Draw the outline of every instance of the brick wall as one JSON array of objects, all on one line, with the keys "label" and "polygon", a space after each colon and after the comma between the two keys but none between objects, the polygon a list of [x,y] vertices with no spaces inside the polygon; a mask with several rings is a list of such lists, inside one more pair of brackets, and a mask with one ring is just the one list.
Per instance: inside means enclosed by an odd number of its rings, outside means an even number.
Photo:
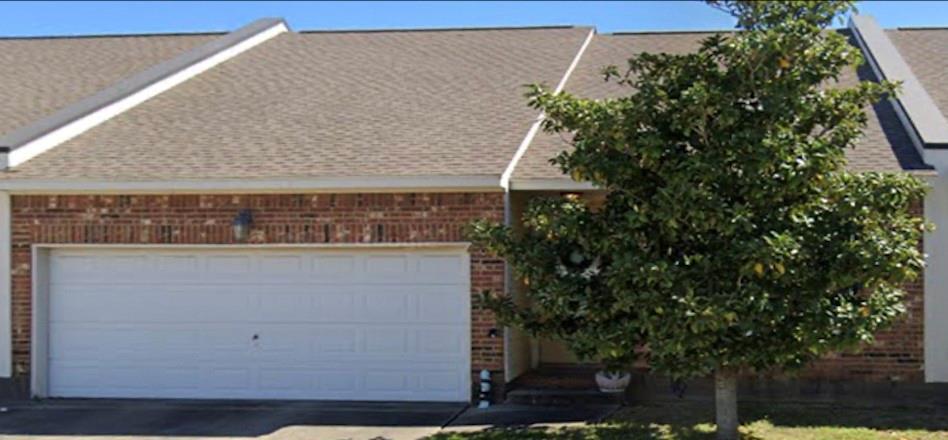
[{"label": "brick wall", "polygon": [[[31,245],[39,243],[154,244],[233,244],[232,220],[240,209],[249,208],[253,211],[254,229],[250,237],[251,243],[371,243],[394,242],[446,242],[463,241],[463,229],[471,220],[482,218],[498,221],[503,220],[503,195],[499,193],[406,194],[208,195],[104,195],[12,196],[13,338],[14,371],[18,376],[29,372],[31,301]],[[497,325],[491,314],[479,306],[479,293],[485,289],[503,290],[504,261],[471,247],[472,323],[472,366],[475,371],[482,369],[501,370],[503,366],[502,337],[490,338],[487,333]]]},{"label": "brick wall", "polygon": [[833,379],[867,381],[924,382],[924,341],[923,280],[921,279],[906,286],[907,294],[905,299],[906,313],[893,326],[876,334],[874,343],[855,350],[832,354],[814,362],[801,372],[801,377],[816,379]]},{"label": "brick wall", "polygon": [[[865,381],[924,382],[924,276],[920,275],[918,279],[905,286],[906,294],[904,301],[906,312],[893,326],[876,334],[874,343],[855,350],[832,354],[812,363],[801,372],[801,377],[827,379],[860,380]],[[912,208],[912,213],[920,217],[924,217],[924,203],[919,203]],[[924,249],[922,241],[918,245],[920,250]]]}]

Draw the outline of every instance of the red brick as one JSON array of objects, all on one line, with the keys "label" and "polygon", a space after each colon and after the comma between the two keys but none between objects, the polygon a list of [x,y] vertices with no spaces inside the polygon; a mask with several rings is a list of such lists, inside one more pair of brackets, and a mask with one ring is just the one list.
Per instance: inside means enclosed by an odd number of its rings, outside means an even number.
[{"label": "red brick", "polygon": [[[452,242],[463,241],[463,229],[474,219],[502,220],[504,210],[502,193],[435,194],[400,194],[134,195],[36,195],[12,196],[12,288],[13,348],[15,372],[19,375],[29,373],[31,301],[31,245],[71,243],[122,244],[234,244],[231,221],[240,209],[252,208],[255,222],[250,241],[258,244],[296,243]],[[471,253],[472,333],[472,370],[503,370],[502,338],[488,338],[488,330],[497,327],[493,315],[478,306],[477,298],[483,290],[503,291],[503,261],[472,246]]]}]

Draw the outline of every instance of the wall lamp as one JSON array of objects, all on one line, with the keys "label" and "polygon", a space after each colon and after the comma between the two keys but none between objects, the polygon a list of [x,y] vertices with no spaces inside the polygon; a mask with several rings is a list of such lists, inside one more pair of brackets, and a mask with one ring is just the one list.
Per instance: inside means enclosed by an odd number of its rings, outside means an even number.
[{"label": "wall lamp", "polygon": [[234,236],[234,240],[241,243],[246,242],[250,234],[250,231],[253,225],[253,216],[250,209],[241,209],[233,219],[232,224]]}]

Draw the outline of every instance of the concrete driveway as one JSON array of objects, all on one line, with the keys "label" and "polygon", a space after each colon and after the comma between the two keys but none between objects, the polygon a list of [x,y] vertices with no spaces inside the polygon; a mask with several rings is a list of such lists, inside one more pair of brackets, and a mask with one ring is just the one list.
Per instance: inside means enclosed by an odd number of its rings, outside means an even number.
[{"label": "concrete driveway", "polygon": [[415,440],[437,432],[465,410],[465,404],[417,403],[288,402],[246,402],[98,400],[74,400],[70,399],[10,404],[0,415],[0,439],[73,439],[90,436],[100,439],[124,439],[237,438],[355,440],[360,439]]}]

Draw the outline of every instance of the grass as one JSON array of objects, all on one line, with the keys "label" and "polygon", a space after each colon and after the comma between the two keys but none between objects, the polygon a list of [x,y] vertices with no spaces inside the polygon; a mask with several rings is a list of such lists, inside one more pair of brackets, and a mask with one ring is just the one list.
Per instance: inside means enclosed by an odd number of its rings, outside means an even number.
[{"label": "grass", "polygon": [[[744,404],[739,410],[744,423],[741,428],[742,438],[757,440],[921,440],[948,439],[948,408],[924,407],[849,407],[826,404]],[[618,412],[604,423],[561,427],[530,427],[492,428],[476,432],[442,433],[432,436],[426,440],[691,440],[714,439],[713,405],[683,402],[671,404],[655,404],[629,407]]]}]

